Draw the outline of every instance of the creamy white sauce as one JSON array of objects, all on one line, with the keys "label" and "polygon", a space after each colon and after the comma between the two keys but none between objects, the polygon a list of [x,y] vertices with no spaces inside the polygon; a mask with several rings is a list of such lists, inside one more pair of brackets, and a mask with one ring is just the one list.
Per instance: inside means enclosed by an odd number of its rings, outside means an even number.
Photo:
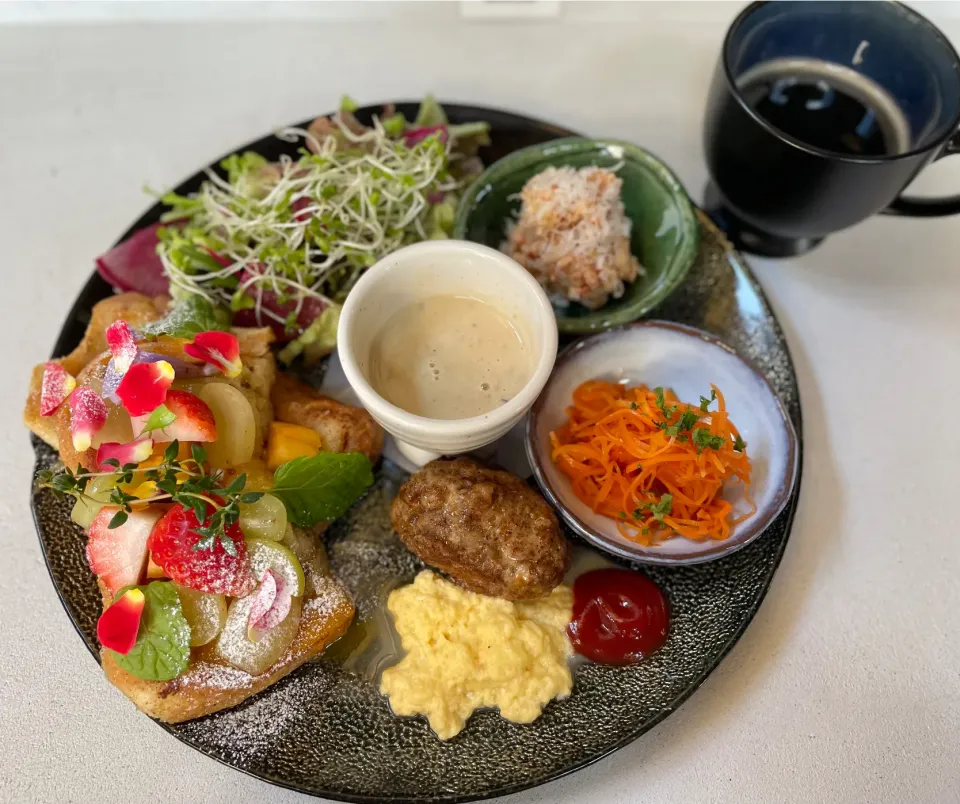
[{"label": "creamy white sauce", "polygon": [[389,402],[413,414],[435,419],[462,419],[484,414],[507,402],[519,392],[531,377],[533,363],[530,351],[510,319],[491,304],[471,297],[440,294],[403,307],[387,320],[371,345],[368,378],[375,390]]}]

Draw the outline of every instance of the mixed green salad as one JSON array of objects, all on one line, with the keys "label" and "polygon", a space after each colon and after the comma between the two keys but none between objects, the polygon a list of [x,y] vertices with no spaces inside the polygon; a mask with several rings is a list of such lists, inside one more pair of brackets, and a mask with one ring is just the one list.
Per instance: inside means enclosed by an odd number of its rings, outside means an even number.
[{"label": "mixed green salad", "polygon": [[[122,249],[143,235],[139,251],[152,243],[170,293],[176,298],[196,296],[232,312],[234,325],[270,325],[286,344],[279,357],[288,362],[302,353],[310,360],[333,349],[340,306],[363,271],[388,253],[409,243],[450,236],[459,193],[483,170],[476,149],[489,142],[487,123],[450,125],[442,107],[428,95],[412,122],[389,105],[365,127],[355,118],[356,103],[345,97],[335,115],[316,119],[306,129],[290,128],[278,132],[277,137],[302,144],[296,157],[284,156],[274,163],[253,152],[237,153],[220,162],[222,173],[207,169],[207,179],[197,192],[187,195],[167,193],[160,198],[169,207],[148,241],[145,229],[118,247]],[[118,288],[144,290],[128,279],[129,266],[111,252],[97,261],[102,275]]]}]

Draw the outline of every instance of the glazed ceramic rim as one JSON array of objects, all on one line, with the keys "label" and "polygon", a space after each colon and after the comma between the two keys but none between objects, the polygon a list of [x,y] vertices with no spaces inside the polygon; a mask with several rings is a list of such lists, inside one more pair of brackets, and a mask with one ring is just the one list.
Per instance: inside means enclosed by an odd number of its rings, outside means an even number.
[{"label": "glazed ceramic rim", "polygon": [[[700,230],[692,201],[676,174],[657,156],[640,146],[622,140],[571,136],[529,146],[511,153],[487,167],[466,192],[458,204],[452,237],[465,240],[469,222],[478,203],[490,193],[495,182],[525,167],[531,154],[547,157],[545,150],[549,149],[551,155],[561,152],[568,155],[620,149],[622,160],[645,166],[672,198],[680,213],[680,240],[671,254],[661,282],[652,286],[640,297],[604,317],[604,308],[575,317],[563,316],[554,308],[559,332],[573,334],[586,334],[600,332],[635,321],[665,301],[682,283],[695,261],[699,250]],[[551,159],[541,158],[552,165],[559,163]]]},{"label": "glazed ceramic rim", "polygon": [[728,345],[714,335],[691,326],[663,320],[652,320],[639,322],[577,341],[562,351],[555,364],[554,372],[587,349],[601,348],[622,337],[631,329],[644,328],[670,330],[722,349],[742,363],[753,376],[761,382],[775,402],[781,425],[786,433],[788,450],[785,473],[780,482],[773,504],[765,512],[745,521],[744,535],[721,542],[714,542],[711,549],[692,555],[658,555],[640,544],[633,550],[613,541],[577,516],[563,500],[572,492],[556,488],[548,481],[543,462],[549,459],[549,450],[536,436],[537,420],[543,410],[547,394],[543,392],[529,412],[525,432],[525,452],[539,487],[570,528],[597,549],[632,562],[665,566],[682,566],[709,562],[731,554],[745,547],[756,539],[771,525],[790,502],[799,476],[799,449],[797,433],[781,400],[765,376]]},{"label": "glazed ceramic rim", "polygon": [[[840,153],[809,144],[789,134],[768,121],[746,102],[736,84],[736,78],[730,65],[730,52],[732,39],[749,17],[762,8],[771,4],[771,0],[756,0],[744,8],[730,24],[721,46],[719,58],[727,88],[742,110],[770,134],[799,150],[818,157],[854,164],[883,164],[917,156],[927,152],[935,154],[956,135],[960,118],[960,109],[941,135],[932,142],[922,147],[916,146],[902,153],[875,155],[857,155]],[[960,71],[960,56],[944,32],[926,17],[904,3],[895,0],[888,5],[896,8],[914,23],[922,25],[953,58],[955,67]]]}]

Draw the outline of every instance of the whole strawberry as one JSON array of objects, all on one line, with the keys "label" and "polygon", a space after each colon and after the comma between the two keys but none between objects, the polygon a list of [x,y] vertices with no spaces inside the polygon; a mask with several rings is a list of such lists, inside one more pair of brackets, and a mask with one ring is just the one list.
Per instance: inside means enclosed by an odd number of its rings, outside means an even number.
[{"label": "whole strawberry", "polygon": [[[224,548],[221,540],[217,539],[210,549],[194,549],[202,536],[194,532],[201,524],[193,511],[177,503],[157,523],[150,536],[148,544],[154,562],[162,568],[168,577],[180,585],[199,591],[236,597],[244,596],[253,590],[255,584],[245,543],[239,525],[235,523],[226,527],[226,534],[233,542],[236,555],[230,555]],[[213,506],[207,505],[207,516],[213,513]]]}]

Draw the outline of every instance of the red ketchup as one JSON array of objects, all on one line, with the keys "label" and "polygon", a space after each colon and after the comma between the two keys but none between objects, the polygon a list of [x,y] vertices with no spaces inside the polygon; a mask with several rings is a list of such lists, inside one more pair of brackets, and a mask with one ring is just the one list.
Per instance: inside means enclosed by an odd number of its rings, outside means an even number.
[{"label": "red ketchup", "polygon": [[573,587],[573,618],[567,629],[574,650],[589,659],[602,664],[622,665],[635,663],[659,649],[666,640],[669,622],[669,609],[667,599],[657,585],[643,575],[626,569],[606,568],[587,572],[576,578]]}]

